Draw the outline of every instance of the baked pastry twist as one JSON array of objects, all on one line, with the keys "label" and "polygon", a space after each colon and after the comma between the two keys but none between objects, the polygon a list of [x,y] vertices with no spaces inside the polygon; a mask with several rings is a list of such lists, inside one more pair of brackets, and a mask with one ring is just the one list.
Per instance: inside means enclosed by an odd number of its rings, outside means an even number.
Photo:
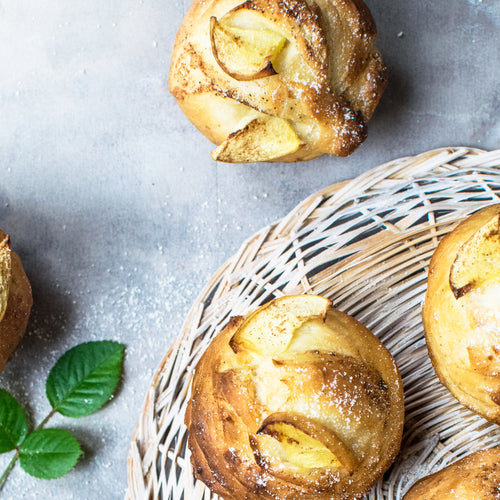
[{"label": "baked pastry twist", "polygon": [[11,250],[9,237],[0,229],[0,372],[2,371],[24,334],[27,325],[32,304],[31,287],[20,260],[17,254]]},{"label": "baked pastry twist", "polygon": [[392,463],[400,447],[404,416],[402,383],[395,361],[378,339],[361,324],[346,314],[332,308],[330,301],[322,297],[305,295],[286,297],[269,302],[246,317],[232,318],[229,324],[211,343],[197,365],[185,419],[188,429],[192,463],[197,476],[224,499],[354,499],[365,493]]},{"label": "baked pastry twist", "polygon": [[372,16],[362,0],[246,0],[194,0],[178,32],[173,51],[169,80],[169,89],[186,115],[203,134],[219,146],[211,155],[215,160],[229,162],[280,161],[308,160],[326,153],[343,157],[352,153],[366,137],[366,122],[370,119],[386,85],[386,68],[375,45],[376,29]]},{"label": "baked pastry twist", "polygon": [[500,424],[500,203],[481,210],[460,224],[440,242],[431,260],[429,271],[428,284],[423,311],[423,319],[427,344],[433,366],[440,380],[461,403],[493,422]]},{"label": "baked pastry twist", "polygon": [[500,448],[493,448],[474,453],[433,474],[422,479],[413,485],[403,498],[405,500],[494,500],[500,498]]}]

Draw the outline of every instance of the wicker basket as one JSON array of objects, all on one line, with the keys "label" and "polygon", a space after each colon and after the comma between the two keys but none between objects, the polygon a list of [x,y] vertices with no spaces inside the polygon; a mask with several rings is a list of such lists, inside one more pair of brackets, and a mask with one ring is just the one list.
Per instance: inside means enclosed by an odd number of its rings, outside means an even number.
[{"label": "wicker basket", "polygon": [[426,287],[427,265],[440,237],[448,232],[464,217],[482,207],[500,201],[500,151],[488,152],[463,148],[446,148],[384,164],[349,182],[331,186],[307,199],[281,221],[262,230],[243,244],[240,250],[220,268],[203,290],[191,309],[179,336],[156,372],[131,444],[128,463],[128,498],[141,499],[154,498],[194,500],[215,498],[201,482],[194,480],[186,445],[186,430],[183,421],[194,366],[214,335],[223,328],[231,316],[244,314],[273,297],[297,293],[317,293],[331,298],[335,306],[359,319],[380,338],[396,359],[404,381],[406,422],[401,453],[392,468],[366,497],[370,499],[399,499],[415,480],[473,451],[500,444],[500,429],[462,407],[438,382],[428,358],[421,321],[421,307]]}]

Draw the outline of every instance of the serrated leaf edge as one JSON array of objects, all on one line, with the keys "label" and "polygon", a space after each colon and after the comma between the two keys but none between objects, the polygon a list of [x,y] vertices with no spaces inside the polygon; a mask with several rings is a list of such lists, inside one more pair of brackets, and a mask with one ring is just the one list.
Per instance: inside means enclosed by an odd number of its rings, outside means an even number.
[{"label": "serrated leaf edge", "polygon": [[46,431],[51,431],[53,430],[62,432],[68,437],[72,437],[78,448],[78,454],[74,458],[74,464],[63,473],[53,477],[45,477],[31,473],[30,471],[26,470],[23,464],[23,457],[28,457],[30,458],[42,455],[49,456],[59,455],[64,456],[72,455],[72,452],[58,452],[38,450],[23,450],[23,442],[20,447],[19,454],[20,466],[26,473],[35,478],[48,480],[57,479],[65,475],[74,469],[83,453],[83,451],[79,442],[73,434],[67,430],[55,428],[50,428],[46,429],[37,429],[28,435],[27,437],[31,436],[37,433],[42,433]]},{"label": "serrated leaf edge", "polygon": [[6,453],[15,449],[20,446],[27,436],[29,431],[26,416],[24,409],[20,404],[15,397],[6,390],[0,387],[0,395],[3,394],[7,396],[7,399],[9,399],[17,405],[16,411],[20,410],[20,414],[22,421],[23,431],[18,440],[12,440],[12,434],[0,420],[0,428],[4,430],[5,435],[12,444],[12,448],[0,452],[1,454]]},{"label": "serrated leaf edge", "polygon": [[[100,410],[112,396],[118,385],[121,376],[123,359],[124,357],[125,345],[116,341],[104,340],[102,341],[93,341],[79,344],[64,353],[56,362],[49,373],[49,374],[46,384],[46,394],[53,409],[65,416],[72,418],[78,418],[81,416],[88,416]],[[76,392],[78,388],[85,384],[85,379],[82,380],[76,385],[72,389],[65,397],[54,406],[48,393],[47,387],[52,371],[61,359],[72,350],[81,346],[91,344],[104,344],[102,343],[111,344],[119,347],[120,349],[107,358],[98,366],[86,375],[86,378],[90,376],[100,368],[101,365],[111,357],[118,354],[119,358],[117,360],[119,367],[116,383],[114,384],[109,397],[103,404],[91,412],[79,416],[75,416],[60,412],[60,408],[64,402],[68,400],[72,393]]]}]

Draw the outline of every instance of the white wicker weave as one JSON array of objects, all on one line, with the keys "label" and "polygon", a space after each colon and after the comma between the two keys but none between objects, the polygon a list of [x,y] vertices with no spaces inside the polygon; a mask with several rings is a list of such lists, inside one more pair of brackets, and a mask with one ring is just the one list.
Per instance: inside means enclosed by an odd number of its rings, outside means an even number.
[{"label": "white wicker weave", "polygon": [[128,498],[139,499],[206,500],[216,498],[199,482],[194,480],[186,446],[186,429],[183,422],[193,368],[213,336],[223,328],[231,316],[244,314],[272,297],[298,293],[317,293],[331,298],[335,306],[359,319],[380,338],[396,359],[404,381],[406,422],[401,453],[393,466],[366,497],[370,499],[398,499],[416,479],[471,452],[500,444],[500,429],[462,407],[438,382],[428,358],[420,315],[425,289],[428,262],[441,236],[448,232],[464,217],[482,207],[500,201],[500,151],[486,152],[464,148],[446,148],[384,164],[349,182],[329,187],[307,199],[282,220],[262,230],[243,244],[240,250],[218,270],[193,305],[178,338],[156,372],[131,444],[128,463]]}]

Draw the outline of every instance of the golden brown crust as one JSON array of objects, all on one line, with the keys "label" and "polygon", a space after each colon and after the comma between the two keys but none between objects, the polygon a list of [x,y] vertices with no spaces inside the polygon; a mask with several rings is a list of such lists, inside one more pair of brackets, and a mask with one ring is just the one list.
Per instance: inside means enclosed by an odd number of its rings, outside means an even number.
[{"label": "golden brown crust", "polygon": [[[262,498],[343,500],[357,498],[369,490],[390,465],[399,451],[404,419],[402,383],[395,361],[377,338],[361,324],[346,314],[329,308],[325,320],[311,319],[297,330],[286,351],[270,355],[255,352],[241,345],[236,349],[232,341],[242,330],[245,318],[233,318],[228,325],[211,343],[197,365],[185,419],[189,432],[189,444],[194,471],[214,492],[226,499],[255,499]],[[297,467],[284,458],[270,454],[282,425],[289,426],[317,439],[333,452],[340,462],[336,465],[316,467]],[[315,338],[319,331],[323,332],[321,339]]]},{"label": "golden brown crust", "polygon": [[[174,46],[169,78],[169,89],[186,115],[205,136],[219,146],[228,136],[246,125],[251,117],[272,116],[288,120],[305,146],[278,161],[297,161],[311,159],[326,153],[345,157],[353,152],[366,137],[366,123],[372,115],[387,83],[387,70],[375,45],[376,30],[374,21],[366,5],[360,0],[318,0],[314,2],[303,0],[228,0],[194,0],[179,30]],[[242,7],[262,13],[269,25],[286,37],[288,46],[297,52],[302,69],[291,77],[281,70],[275,75],[248,81],[240,81],[228,75],[217,62],[213,54],[210,32],[210,18],[222,19],[228,12]]]},{"label": "golden brown crust", "polygon": [[489,420],[500,424],[500,344],[500,316],[498,312],[500,301],[500,270],[497,282],[493,282],[470,291],[462,296],[456,298],[450,283],[450,271],[459,251],[470,238],[490,220],[500,214],[500,205],[492,205],[474,214],[441,240],[430,262],[427,291],[422,315],[429,353],[434,369],[440,380],[461,403]]},{"label": "golden brown crust", "polygon": [[[0,372],[2,371],[9,360],[15,348],[16,348],[23,336],[27,325],[32,304],[32,300],[31,287],[20,260],[17,254],[12,251],[12,278],[5,315],[0,324]],[[4,237],[4,233],[0,229],[0,239]]]},{"label": "golden brown crust", "polygon": [[403,498],[407,500],[493,500],[500,498],[500,447],[474,453],[435,473],[420,480],[412,486]]}]

